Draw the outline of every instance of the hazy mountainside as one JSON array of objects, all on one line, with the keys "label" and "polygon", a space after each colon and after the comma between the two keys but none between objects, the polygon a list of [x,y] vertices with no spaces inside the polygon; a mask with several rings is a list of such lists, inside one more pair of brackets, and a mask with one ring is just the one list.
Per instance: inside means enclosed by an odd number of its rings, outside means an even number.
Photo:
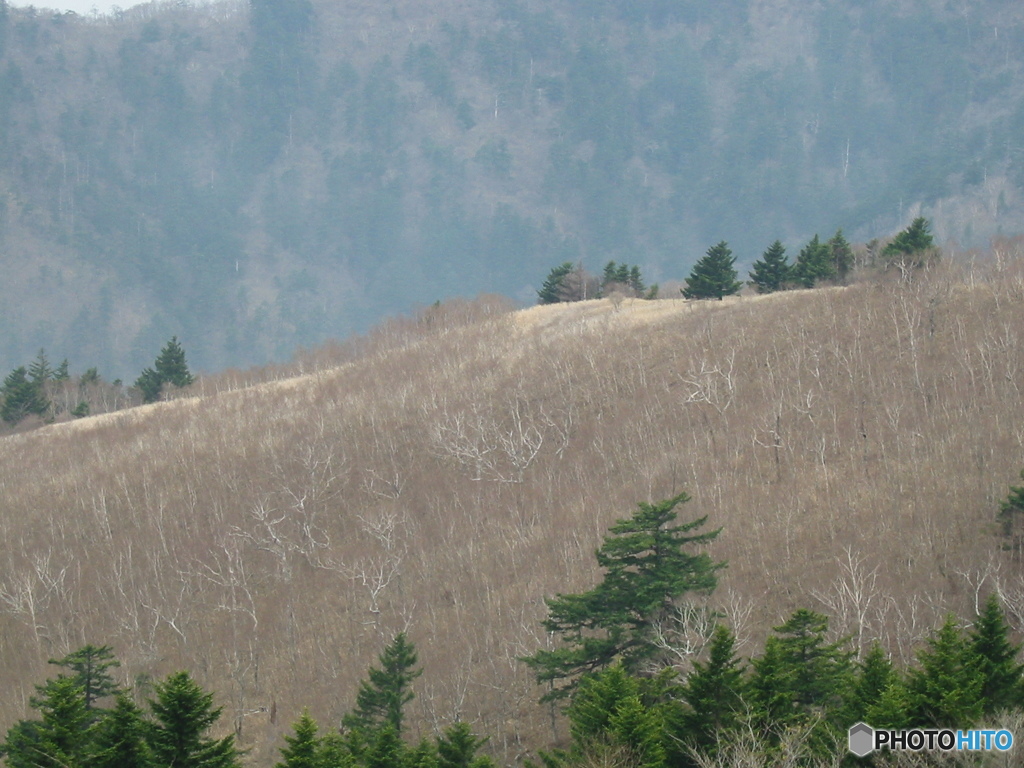
[{"label": "hazy mountainside", "polygon": [[53,358],[131,380],[172,334],[181,338],[196,368],[208,370],[286,358],[296,348],[367,327],[384,314],[454,295],[496,291],[529,302],[550,265],[580,258],[596,271],[609,259],[642,266],[649,281],[681,277],[711,243],[726,239],[747,265],[776,237],[789,244],[842,227],[856,240],[892,233],[919,211],[932,216],[939,239],[978,240],[1020,228],[1024,174],[1024,12],[1018,2],[838,2],[646,0],[642,2],[402,0],[388,3],[256,0],[203,5],[155,3],[104,19],[0,7],[0,247],[6,268],[0,291],[0,371],[26,362],[42,346]]},{"label": "hazy mountainside", "polygon": [[799,606],[826,612],[859,651],[877,637],[901,664],[950,609],[969,617],[983,596],[998,589],[1017,633],[1024,629],[1024,577],[1000,538],[995,514],[1023,466],[1024,256],[1017,247],[965,266],[948,264],[898,280],[712,302],[605,300],[537,307],[511,314],[502,302],[453,303],[383,327],[358,343],[319,351],[285,377],[249,384],[228,376],[200,380],[191,397],[49,427],[0,439],[0,539],[0,732],[24,713],[34,683],[53,673],[45,662],[87,642],[113,645],[126,680],[138,686],[185,667],[216,694],[261,766],[305,705],[329,728],[352,706],[356,683],[397,631],[407,631],[425,668],[409,712],[415,734],[464,719],[507,763],[553,740],[550,712],[536,703],[541,693],[519,658],[550,644],[541,626],[545,596],[588,588],[598,576],[593,554],[611,522],[633,512],[636,502],[690,492],[681,520],[709,515],[709,526],[724,528],[710,554],[729,563],[712,600],[741,640],[740,653],[754,653],[768,629]]}]

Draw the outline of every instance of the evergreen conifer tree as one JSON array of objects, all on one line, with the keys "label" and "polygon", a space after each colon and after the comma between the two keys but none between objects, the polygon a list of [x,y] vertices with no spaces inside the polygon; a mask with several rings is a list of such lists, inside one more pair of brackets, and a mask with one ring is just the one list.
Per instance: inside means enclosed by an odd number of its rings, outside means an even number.
[{"label": "evergreen conifer tree", "polygon": [[[850,692],[847,719],[851,722],[864,721],[870,708],[879,704],[884,693],[898,677],[890,659],[886,655],[880,644],[875,642],[860,663]],[[873,725],[872,721],[866,720]]]},{"label": "evergreen conifer tree", "polygon": [[73,678],[82,688],[84,692],[86,709],[92,709],[98,699],[116,694],[119,689],[108,669],[120,667],[120,662],[114,658],[112,647],[106,645],[98,647],[90,644],[84,646],[60,659],[50,659],[48,663],[68,669],[74,672]]},{"label": "evergreen conifer tree", "polygon": [[788,261],[783,244],[779,240],[775,240],[763,254],[761,260],[755,262],[751,271],[749,284],[755,287],[759,294],[766,294],[784,289],[791,276],[791,266]]},{"label": "evergreen conifer tree", "polygon": [[94,752],[90,768],[152,768],[152,757],[146,740],[147,728],[142,712],[125,692],[118,692],[113,709],[106,712],[96,725]]},{"label": "evergreen conifer tree", "polygon": [[745,670],[735,654],[735,636],[723,625],[718,625],[710,640],[708,662],[694,662],[692,670],[681,690],[681,697],[689,708],[683,719],[684,737],[693,748],[706,755],[714,756],[720,737],[739,728],[745,709],[743,698],[746,690]]},{"label": "evergreen conifer tree", "polygon": [[286,746],[281,748],[282,761],[276,764],[275,768],[321,768],[320,741],[317,735],[318,728],[316,723],[309,714],[308,710],[305,710],[293,727],[293,735],[284,736]]},{"label": "evergreen conifer tree", "polygon": [[[1001,503],[1000,510],[997,516],[1005,542],[1003,548],[1010,549],[1014,554],[1014,559],[1019,560],[1024,550],[1024,486],[1011,486],[1009,496]],[[1020,476],[1024,480],[1024,470]]]},{"label": "evergreen conifer tree", "polygon": [[694,266],[688,278],[686,287],[681,290],[686,299],[705,299],[712,298],[721,300],[725,296],[738,293],[742,285],[737,279],[738,274],[734,266],[735,260],[726,242],[722,241],[710,248],[705,255]]},{"label": "evergreen conifer tree", "polygon": [[894,238],[882,251],[882,256],[887,260],[887,264],[891,265],[899,263],[911,266],[922,266],[930,257],[934,256],[934,240],[930,232],[930,223],[923,217],[918,217],[904,230],[898,233]]},{"label": "evergreen conifer tree", "polygon": [[354,709],[343,717],[342,724],[346,729],[372,731],[389,724],[397,735],[401,736],[405,705],[415,697],[410,688],[412,682],[422,674],[422,669],[415,669],[417,658],[414,645],[409,641],[405,633],[401,631],[379,657],[381,668],[370,668],[367,679],[360,684]]},{"label": "evergreen conifer tree", "polygon": [[827,644],[825,637],[828,631],[828,617],[806,609],[798,609],[783,625],[773,628],[780,638],[783,659],[792,669],[792,689],[794,702],[807,713],[834,710],[839,706],[850,682],[851,672],[851,652],[844,650],[845,640]]},{"label": "evergreen conifer tree", "polygon": [[494,764],[489,758],[477,754],[480,748],[487,742],[487,738],[478,737],[472,733],[470,726],[463,722],[456,722],[447,728],[437,742],[436,754],[438,768],[488,768]]},{"label": "evergreen conifer tree", "polygon": [[1021,645],[1011,643],[1009,637],[1010,629],[1007,624],[997,596],[993,593],[989,597],[968,636],[971,647],[979,660],[983,678],[981,692],[984,715],[991,715],[1003,710],[1024,708],[1024,684],[1022,680],[1024,666],[1018,662]]},{"label": "evergreen conifer tree", "polygon": [[835,277],[839,282],[844,283],[853,265],[853,250],[843,234],[841,227],[826,244],[829,250],[832,270]]},{"label": "evergreen conifer tree", "polygon": [[677,599],[688,592],[711,592],[717,583],[716,572],[725,565],[714,562],[706,553],[691,554],[685,549],[712,541],[720,531],[698,534],[690,533],[707,522],[705,517],[683,525],[673,525],[676,519],[675,506],[689,500],[689,495],[683,494],[655,504],[641,503],[632,517],[614,524],[595,556],[605,573],[600,584],[585,593],[562,595],[547,600],[549,614],[544,627],[561,638],[564,647],[539,651],[525,660],[535,671],[539,682],[567,681],[552,690],[544,699],[561,698],[573,690],[579,675],[604,668],[619,659],[628,673],[636,673],[644,662],[657,655],[658,649],[653,640],[654,628],[666,619]]},{"label": "evergreen conifer tree", "polygon": [[233,735],[211,740],[206,734],[219,718],[222,710],[213,705],[213,694],[204,692],[186,671],[173,674],[155,686],[156,698],[149,701],[154,721],[149,731],[149,745],[157,764],[163,766],[186,766],[190,768],[237,768],[240,762]]},{"label": "evergreen conifer tree", "polygon": [[552,269],[538,293],[538,304],[545,304],[558,303],[567,300],[564,289],[564,285],[568,276],[574,271],[575,267],[572,262],[565,262]]},{"label": "evergreen conifer tree", "polygon": [[812,288],[820,282],[834,279],[836,275],[828,245],[821,243],[817,233],[808,244],[801,250],[796,262],[793,266],[793,276],[804,288]]},{"label": "evergreen conifer tree", "polygon": [[145,368],[135,383],[135,387],[142,393],[143,401],[147,403],[154,402],[158,399],[165,385],[170,384],[177,387],[184,387],[193,383],[194,379],[188,368],[184,351],[180,344],[175,336],[163,347],[154,364],[154,368]]},{"label": "evergreen conifer tree", "polygon": [[32,705],[41,713],[41,719],[36,721],[21,721],[10,729],[2,748],[8,768],[87,768],[91,739],[90,716],[85,706],[83,691],[74,679],[62,675],[37,688],[40,697],[32,699]]},{"label": "evergreen conifer tree", "polygon": [[10,424],[16,424],[29,415],[37,415],[42,416],[49,409],[49,403],[45,396],[43,388],[29,378],[28,372],[24,366],[20,366],[12,371],[4,380],[0,393],[3,399],[0,409],[0,418]]},{"label": "evergreen conifer tree", "polygon": [[925,648],[918,652],[919,667],[911,669],[908,674],[908,688],[912,704],[912,714],[915,725],[926,726],[968,728],[978,722],[984,712],[983,690],[985,675],[980,658],[962,632],[954,615],[950,614],[940,629],[929,639]]}]

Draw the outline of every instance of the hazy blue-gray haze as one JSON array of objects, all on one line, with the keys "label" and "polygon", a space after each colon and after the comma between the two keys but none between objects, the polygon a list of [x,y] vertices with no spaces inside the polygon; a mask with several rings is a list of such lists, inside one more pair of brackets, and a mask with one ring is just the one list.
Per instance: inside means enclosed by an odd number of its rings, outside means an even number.
[{"label": "hazy blue-gray haze", "polygon": [[253,0],[249,3],[143,5],[101,22],[11,7],[0,20],[0,244],[8,269],[0,288],[0,371],[26,362],[41,347],[78,370],[95,364],[105,376],[133,379],[172,334],[182,340],[194,369],[211,370],[287,358],[298,347],[367,328],[383,315],[458,294],[500,292],[530,303],[551,265],[580,259],[593,272],[610,260],[641,265],[649,282],[683,277],[711,243],[727,240],[745,270],[776,237],[791,247],[842,227],[852,241],[891,234],[920,212],[932,218],[938,237],[978,243],[1021,222],[1024,175],[1024,10],[1010,1],[971,2],[953,11],[937,0],[828,2],[793,9],[783,2],[648,0],[634,3],[502,0],[467,5],[450,0],[372,5],[302,0]]}]

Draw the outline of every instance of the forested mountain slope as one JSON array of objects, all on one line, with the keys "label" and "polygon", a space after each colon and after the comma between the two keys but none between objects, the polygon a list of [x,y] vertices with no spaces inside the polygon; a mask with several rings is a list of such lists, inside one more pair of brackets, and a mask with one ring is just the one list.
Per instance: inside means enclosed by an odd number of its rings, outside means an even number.
[{"label": "forested mountain slope", "polygon": [[0,439],[0,539],[0,731],[24,715],[33,684],[54,673],[45,662],[89,642],[113,645],[126,680],[145,693],[147,681],[187,668],[217,696],[258,766],[272,762],[274,748],[306,704],[326,729],[352,707],[357,682],[396,632],[407,631],[425,669],[408,712],[413,735],[468,720],[503,763],[553,742],[551,715],[521,658],[551,644],[542,627],[546,596],[588,588],[599,577],[593,554],[612,521],[631,515],[637,502],[691,493],[680,520],[709,515],[708,527],[723,528],[710,553],[729,564],[711,601],[739,637],[741,655],[759,650],[766,632],[799,606],[824,612],[858,652],[877,639],[903,664],[949,610],[970,617],[983,596],[998,589],[1016,632],[1024,628],[1024,580],[995,523],[999,506],[1023,467],[1024,255],[1008,246],[995,257],[837,288],[706,302],[601,300],[512,311],[495,299],[442,305],[343,346],[321,349],[289,370],[247,383],[233,375],[202,379],[186,398],[52,426]]},{"label": "forested mountain slope", "polygon": [[642,266],[650,282],[681,277],[710,244],[725,239],[747,265],[776,237],[790,244],[842,227],[858,241],[890,234],[922,211],[933,220],[938,238],[984,243],[992,233],[1019,230],[1024,160],[1023,9],[1011,0],[951,4],[937,0],[839,2],[647,0],[626,3],[588,0],[400,0],[393,2],[254,0],[206,4],[152,3],[112,17],[86,18],[0,5],[0,252],[6,269],[0,285],[0,371],[24,363],[43,346],[54,360],[69,357],[74,371],[97,365],[102,376],[131,380],[171,335],[179,336],[200,371],[285,359],[298,347],[366,328],[384,314],[454,295],[496,291],[529,303],[550,265],[579,258],[596,271],[609,259]]}]

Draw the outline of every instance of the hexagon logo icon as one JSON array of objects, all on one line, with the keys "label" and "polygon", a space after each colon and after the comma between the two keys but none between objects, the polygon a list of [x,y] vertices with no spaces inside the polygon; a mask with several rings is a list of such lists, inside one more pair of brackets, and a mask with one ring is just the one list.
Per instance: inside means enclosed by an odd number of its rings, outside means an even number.
[{"label": "hexagon logo icon", "polygon": [[874,729],[866,723],[854,723],[850,728],[849,738],[850,751],[859,758],[869,755],[874,751]]},{"label": "hexagon logo icon", "polygon": [[874,749],[874,729],[870,726],[862,722],[858,722],[849,729],[848,736],[848,746],[850,752],[859,757],[864,757],[871,753]]}]

